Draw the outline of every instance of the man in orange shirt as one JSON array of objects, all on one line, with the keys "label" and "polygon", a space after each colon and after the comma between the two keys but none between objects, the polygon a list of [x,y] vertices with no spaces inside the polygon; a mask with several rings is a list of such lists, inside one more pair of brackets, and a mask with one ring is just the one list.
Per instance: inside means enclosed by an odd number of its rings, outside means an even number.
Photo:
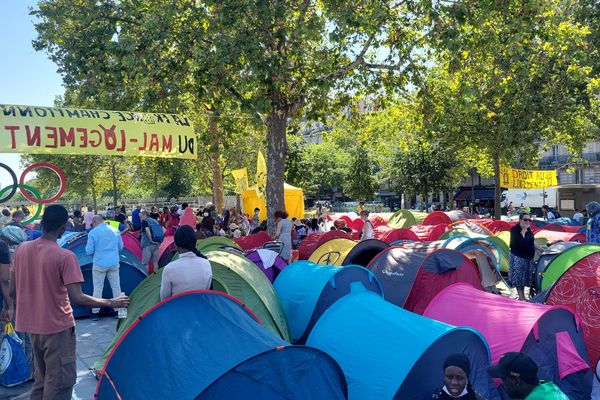
[{"label": "man in orange shirt", "polygon": [[49,205],[46,209],[41,222],[43,233],[39,239],[21,244],[14,253],[10,285],[10,292],[16,303],[16,330],[30,334],[34,354],[35,380],[30,396],[32,400],[43,399],[66,400],[71,399],[73,388],[76,381],[76,347],[75,324],[70,301],[86,307],[110,307],[115,308],[128,307],[129,301],[126,295],[111,299],[99,299],[84,294],[81,289],[83,278],[77,258],[73,252],[58,247],[57,240],[65,231],[68,218],[68,211],[60,205]]}]

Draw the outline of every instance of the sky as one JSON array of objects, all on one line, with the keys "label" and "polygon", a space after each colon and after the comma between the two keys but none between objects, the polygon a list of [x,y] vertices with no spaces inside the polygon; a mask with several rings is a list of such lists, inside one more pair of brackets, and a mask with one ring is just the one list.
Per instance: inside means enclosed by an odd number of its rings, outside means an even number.
[{"label": "sky", "polygon": [[[0,52],[3,56],[0,65],[0,104],[34,105],[41,106],[52,106],[57,95],[63,94],[62,80],[57,71],[56,65],[50,61],[45,52],[37,52],[33,49],[32,40],[37,36],[33,25],[34,17],[29,15],[29,7],[35,6],[38,2],[31,0],[0,0],[1,9],[0,18]],[[19,154],[0,153],[0,162],[7,164],[16,172],[18,178],[23,169],[19,164]],[[5,170],[0,168],[0,186],[12,185],[12,180]]]}]

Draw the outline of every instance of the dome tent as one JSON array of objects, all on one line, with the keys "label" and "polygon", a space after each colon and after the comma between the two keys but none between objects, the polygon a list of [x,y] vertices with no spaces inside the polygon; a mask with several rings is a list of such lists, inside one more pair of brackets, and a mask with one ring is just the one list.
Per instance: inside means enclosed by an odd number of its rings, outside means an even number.
[{"label": "dome tent", "polygon": [[308,339],[307,344],[325,351],[335,359],[344,371],[348,384],[349,398],[356,400],[369,399],[428,399],[435,388],[440,386],[444,361],[451,353],[462,352],[469,358],[472,372],[468,379],[486,399],[495,399],[492,381],[486,370],[489,363],[489,350],[484,340],[477,332],[468,328],[458,328],[435,321],[404,310],[386,301],[376,293],[363,290],[353,291],[333,304],[316,323]]},{"label": "dome tent", "polygon": [[[286,347],[287,343],[261,327],[256,317],[236,299],[219,292],[209,291],[198,291],[185,293],[169,298],[147,311],[128,329],[110,355],[98,381],[95,399],[139,399],[162,398],[185,399],[235,399],[239,398],[300,399],[311,399],[316,390],[327,398],[344,399],[347,393],[345,379],[339,367],[331,357],[319,350],[304,346]],[[148,365],[164,365],[148,374]],[[153,341],[150,347],[147,341],[147,337],[164,339]]]},{"label": "dome tent", "polygon": [[525,352],[539,365],[538,377],[545,380],[552,380],[572,399],[581,400],[590,398],[591,384],[591,373],[585,347],[584,337],[577,318],[570,309],[563,307],[552,307],[545,305],[519,301],[478,290],[465,283],[459,283],[443,289],[430,303],[423,315],[439,321],[455,325],[471,327],[481,333],[487,341],[491,349],[492,363],[496,363],[505,352]]},{"label": "dome tent", "polygon": [[276,291],[279,296],[287,316],[293,343],[304,343],[314,325],[325,311],[340,298],[350,293],[352,286],[359,285],[382,296],[382,289],[376,277],[369,271],[363,267],[351,265],[343,267],[339,267],[318,265],[307,261],[298,261],[288,266],[278,277],[274,285]]}]

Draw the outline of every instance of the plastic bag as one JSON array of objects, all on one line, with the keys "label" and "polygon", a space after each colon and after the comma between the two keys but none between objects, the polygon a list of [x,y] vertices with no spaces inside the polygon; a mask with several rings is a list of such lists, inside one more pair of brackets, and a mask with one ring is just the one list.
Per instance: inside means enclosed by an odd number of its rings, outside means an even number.
[{"label": "plastic bag", "polygon": [[12,323],[5,323],[5,328],[0,347],[0,385],[9,387],[20,384],[30,379],[31,366],[26,356],[23,346],[23,342],[15,332]]}]

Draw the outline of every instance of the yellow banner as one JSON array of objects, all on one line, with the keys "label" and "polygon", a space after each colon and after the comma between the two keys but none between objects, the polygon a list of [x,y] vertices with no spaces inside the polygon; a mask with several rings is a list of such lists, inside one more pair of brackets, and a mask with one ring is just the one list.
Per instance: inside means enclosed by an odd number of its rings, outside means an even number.
[{"label": "yellow banner", "polygon": [[263,154],[259,149],[258,154],[257,160],[256,183],[256,189],[257,195],[260,199],[264,199],[266,195],[266,191],[267,171],[266,163]]},{"label": "yellow banner", "polygon": [[187,117],[174,114],[125,112],[51,107],[25,106],[0,104],[0,153],[57,154],[142,156],[197,159],[196,139],[191,123]]},{"label": "yellow banner", "polygon": [[522,188],[526,189],[537,188],[544,188],[558,185],[556,170],[525,170],[502,167],[500,169],[500,186],[504,188]]},{"label": "yellow banner", "polygon": [[231,173],[234,178],[236,184],[235,193],[240,194],[247,190],[248,188],[248,179],[247,168],[241,168],[243,169],[232,170]]}]

